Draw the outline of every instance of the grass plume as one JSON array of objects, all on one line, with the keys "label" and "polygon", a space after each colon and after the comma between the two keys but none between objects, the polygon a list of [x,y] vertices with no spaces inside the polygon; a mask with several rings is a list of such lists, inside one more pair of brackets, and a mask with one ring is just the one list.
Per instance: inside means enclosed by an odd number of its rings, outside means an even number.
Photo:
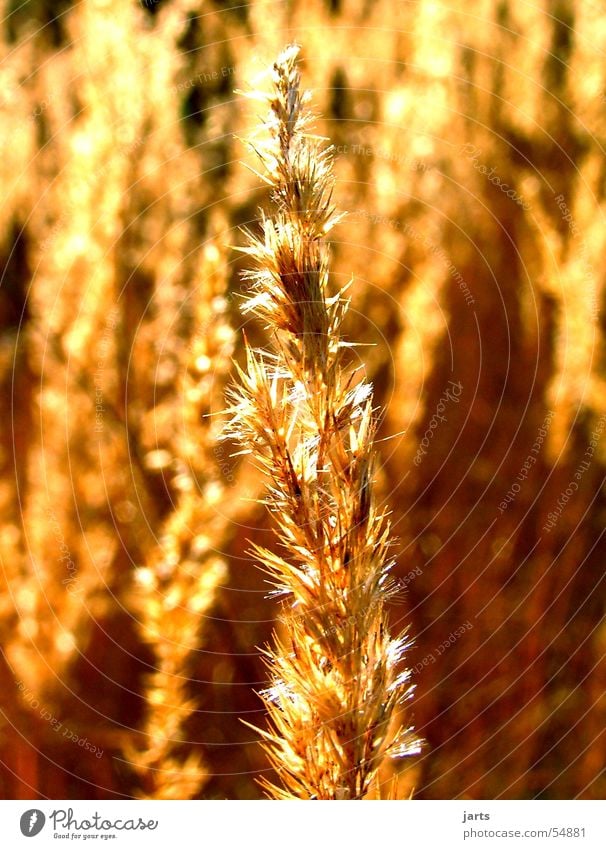
[{"label": "grass plume", "polygon": [[236,438],[262,469],[268,481],[266,502],[275,520],[280,553],[256,546],[254,551],[283,601],[282,630],[266,653],[272,684],[262,695],[271,719],[271,730],[263,733],[268,754],[284,786],[262,783],[275,798],[357,799],[366,797],[385,757],[411,754],[420,748],[410,728],[397,727],[399,710],[412,694],[408,673],[400,666],[407,640],[389,636],[385,606],[391,592],[388,520],[377,502],[373,482],[376,459],[373,442],[376,427],[371,387],[350,364],[341,328],[349,305],[343,292],[329,293],[329,251],[326,236],[342,216],[333,207],[332,149],[309,131],[308,93],[301,93],[297,45],[287,47],[273,66],[270,92],[249,95],[270,107],[263,138],[250,141],[262,165],[261,177],[270,187],[275,208],[271,217],[262,213],[260,236],[248,232],[245,250],[255,267],[244,274],[250,289],[242,309],[262,320],[269,330],[272,348],[258,351],[247,345],[245,367],[239,370],[239,383],[231,389],[229,435]]},{"label": "grass plume", "polygon": [[159,543],[145,567],[136,571],[137,587],[133,603],[139,614],[141,636],[154,652],[155,666],[146,683],[147,712],[143,730],[143,743],[126,751],[133,766],[143,779],[144,798],[179,799],[196,797],[207,778],[207,770],[197,748],[188,753],[187,724],[198,705],[189,695],[191,667],[203,641],[204,618],[210,614],[221,586],[227,580],[227,564],[215,545],[226,538],[228,521],[217,506],[226,495],[226,487],[220,468],[216,442],[220,426],[212,414],[214,404],[219,402],[230,366],[233,333],[226,315],[226,262],[222,251],[211,241],[203,253],[200,285],[193,298],[196,332],[183,358],[179,405],[171,405],[177,437],[172,451],[155,451],[150,456],[167,455],[165,462],[176,470],[174,485],[177,501],[162,526]]}]

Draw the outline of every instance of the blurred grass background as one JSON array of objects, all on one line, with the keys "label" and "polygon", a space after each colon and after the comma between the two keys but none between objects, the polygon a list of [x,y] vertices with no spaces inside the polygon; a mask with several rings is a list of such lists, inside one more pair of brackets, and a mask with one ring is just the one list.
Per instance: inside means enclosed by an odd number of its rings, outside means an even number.
[{"label": "blurred grass background", "polygon": [[4,798],[120,798],[140,795],[215,798],[257,798],[255,779],[267,767],[257,742],[240,720],[263,721],[258,691],[267,677],[257,648],[268,640],[277,611],[247,548],[269,535],[255,474],[216,438],[223,388],[241,347],[239,226],[254,225],[263,195],[240,140],[259,119],[233,91],[251,85],[289,40],[303,44],[303,82],[312,89],[319,130],[337,147],[337,202],[350,215],[335,234],[334,281],[354,279],[349,327],[382,409],[380,486],[392,509],[402,592],[392,610],[394,628],[410,621],[417,641],[409,659],[417,684],[413,719],[427,742],[423,755],[405,766],[403,784],[421,798],[601,798],[605,795],[606,703],[604,568],[605,473],[604,218],[606,107],[606,11],[590,0],[413,0],[315,0],[279,2],[5,0],[2,9],[0,80],[0,382],[4,413],[0,421],[0,792]]}]

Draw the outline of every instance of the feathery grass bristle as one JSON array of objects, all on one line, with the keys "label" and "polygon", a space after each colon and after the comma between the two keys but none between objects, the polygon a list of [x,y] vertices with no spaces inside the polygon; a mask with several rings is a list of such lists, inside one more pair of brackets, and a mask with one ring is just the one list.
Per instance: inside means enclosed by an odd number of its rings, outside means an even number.
[{"label": "feathery grass bristle", "polygon": [[248,232],[244,251],[256,266],[244,274],[250,290],[242,309],[265,322],[272,348],[258,351],[247,345],[245,366],[238,371],[239,381],[230,391],[228,435],[242,444],[268,479],[266,503],[274,518],[281,554],[256,545],[254,553],[283,599],[282,630],[265,654],[272,684],[262,695],[270,717],[271,730],[260,732],[283,787],[262,781],[269,794],[277,798],[348,799],[365,798],[384,758],[417,752],[420,747],[410,728],[395,728],[399,712],[412,693],[408,674],[400,665],[408,643],[405,637],[392,638],[388,631],[386,604],[391,592],[389,521],[377,503],[373,478],[377,460],[373,445],[376,423],[372,402],[372,388],[349,362],[341,328],[349,306],[343,291],[330,295],[328,233],[341,218],[333,206],[333,149],[307,131],[312,119],[305,106],[310,97],[301,93],[297,45],[290,45],[273,66],[270,93],[253,95],[269,105],[265,141],[250,143],[264,168],[263,179],[272,188],[273,215],[261,214],[260,235]]}]

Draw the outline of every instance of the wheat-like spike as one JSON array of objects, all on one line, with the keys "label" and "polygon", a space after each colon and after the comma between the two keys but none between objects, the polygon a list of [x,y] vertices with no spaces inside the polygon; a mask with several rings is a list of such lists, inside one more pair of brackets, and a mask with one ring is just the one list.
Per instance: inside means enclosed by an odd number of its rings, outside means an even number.
[{"label": "wheat-like spike", "polygon": [[138,588],[133,601],[139,613],[141,635],[155,653],[155,670],[146,681],[147,711],[143,729],[144,743],[128,749],[127,754],[145,786],[144,798],[179,799],[196,797],[208,777],[204,762],[196,751],[183,757],[185,726],[197,705],[188,696],[190,664],[200,646],[202,619],[209,613],[220,587],[227,579],[227,564],[213,546],[227,537],[227,519],[216,508],[227,492],[219,467],[216,439],[220,428],[211,414],[214,403],[221,404],[224,385],[231,363],[233,333],[226,315],[227,265],[224,254],[212,243],[204,251],[200,290],[196,304],[196,332],[186,356],[186,368],[181,382],[177,424],[186,425],[177,443],[174,458],[179,470],[175,483],[178,493],[176,508],[167,518],[162,529],[160,544],[152,553],[148,563],[136,573]]},{"label": "wheat-like spike", "polygon": [[251,145],[262,163],[276,209],[272,216],[262,215],[260,236],[248,232],[244,249],[256,267],[244,275],[251,288],[243,308],[265,322],[271,335],[272,350],[254,350],[247,344],[247,361],[230,393],[228,436],[237,438],[268,478],[266,503],[275,519],[281,554],[257,547],[254,551],[284,600],[282,633],[266,653],[272,684],[262,695],[270,716],[271,730],[261,735],[284,788],[262,781],[269,794],[277,798],[363,799],[386,755],[404,755],[418,751],[419,744],[408,727],[393,731],[399,709],[412,693],[408,672],[400,670],[407,643],[403,635],[394,640],[388,632],[385,604],[390,594],[389,522],[377,504],[373,486],[375,425],[371,388],[347,362],[341,326],[349,304],[342,293],[328,294],[329,254],[326,235],[340,218],[333,206],[332,148],[306,131],[310,122],[297,66],[298,46],[290,45],[273,65],[271,94],[254,95],[269,104],[268,139]]}]

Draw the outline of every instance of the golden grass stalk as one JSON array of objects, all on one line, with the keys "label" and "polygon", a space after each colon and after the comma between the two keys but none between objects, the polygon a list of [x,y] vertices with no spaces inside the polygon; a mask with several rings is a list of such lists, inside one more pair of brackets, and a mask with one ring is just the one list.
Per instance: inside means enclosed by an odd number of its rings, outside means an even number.
[{"label": "golden grass stalk", "polygon": [[256,350],[246,345],[246,367],[239,370],[239,383],[230,390],[228,436],[236,437],[265,473],[268,483],[266,503],[274,517],[281,553],[255,546],[255,552],[283,601],[283,634],[274,636],[275,647],[265,651],[272,684],[262,695],[272,726],[263,734],[266,748],[283,786],[261,782],[273,798],[364,799],[385,757],[412,754],[420,747],[410,728],[398,726],[396,714],[412,692],[408,672],[400,668],[407,640],[389,636],[385,604],[393,588],[390,576],[389,522],[377,502],[372,478],[377,458],[372,445],[376,427],[370,386],[348,362],[348,345],[340,333],[349,303],[342,291],[329,295],[329,251],[325,236],[340,218],[333,206],[332,149],[307,131],[310,121],[297,67],[298,46],[290,45],[273,66],[271,92],[249,95],[269,105],[266,139],[250,141],[263,167],[262,178],[271,188],[275,210],[271,218],[262,213],[260,237],[248,233],[245,251],[257,266],[244,274],[250,288],[243,309],[266,322],[271,338],[272,350]]},{"label": "golden grass stalk", "polygon": [[222,450],[215,444],[220,425],[211,414],[215,403],[221,404],[226,376],[231,366],[233,332],[226,316],[227,304],[225,296],[227,266],[222,252],[212,243],[205,251],[195,313],[196,333],[187,353],[180,389],[182,403],[177,405],[177,437],[172,465],[176,470],[175,488],[178,494],[175,508],[165,520],[158,545],[145,566],[137,571],[137,588],[135,603],[139,614],[141,635],[155,653],[155,669],[148,677],[146,691],[146,715],[143,727],[144,743],[128,752],[134,767],[143,778],[144,798],[169,799],[191,798],[197,795],[207,776],[203,760],[196,749],[185,755],[186,725],[197,705],[189,693],[190,666],[203,640],[203,620],[213,605],[218,591],[227,578],[227,565],[215,546],[225,541],[228,521],[218,506],[227,495],[221,467]]}]

